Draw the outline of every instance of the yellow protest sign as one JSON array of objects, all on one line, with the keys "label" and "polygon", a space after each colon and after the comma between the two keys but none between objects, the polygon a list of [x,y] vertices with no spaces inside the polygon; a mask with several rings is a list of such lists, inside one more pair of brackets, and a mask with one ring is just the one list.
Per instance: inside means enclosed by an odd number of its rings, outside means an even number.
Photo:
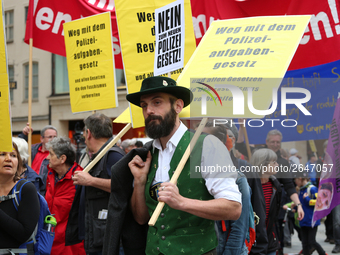
[{"label": "yellow protest sign", "polygon": [[260,118],[264,116],[266,111],[273,100],[272,107],[276,108],[274,95],[275,95],[283,77],[296,50],[311,16],[285,16],[257,17],[216,21],[212,23],[189,62],[184,69],[177,81],[180,86],[189,86],[195,96],[190,106],[190,117],[233,117]]},{"label": "yellow protest sign", "polygon": [[[115,4],[119,34],[126,79],[128,93],[139,92],[142,80],[148,77],[154,76],[155,40],[155,9],[159,8],[172,2],[169,0],[156,1],[152,0],[140,1],[136,0],[132,1],[116,0]],[[185,38],[180,38],[185,40],[184,65],[188,62],[196,47],[192,19],[190,0],[184,0],[184,7],[185,31]],[[144,126],[144,120],[141,108],[130,104],[133,128]],[[171,72],[171,78],[176,80],[182,69]],[[175,18],[171,14],[168,18],[169,22]]]},{"label": "yellow protest sign", "polygon": [[13,150],[12,141],[11,119],[10,115],[9,84],[7,70],[7,59],[5,37],[4,31],[3,16],[3,7],[1,2],[0,7],[0,16],[1,14],[0,21],[0,107],[1,111],[0,118],[0,151],[10,152]]},{"label": "yellow protest sign", "polygon": [[117,123],[131,123],[131,120],[130,109],[128,108],[124,110],[123,113],[122,113],[112,122]]},{"label": "yellow protest sign", "polygon": [[80,112],[113,108],[118,106],[117,94],[114,76],[114,59],[112,50],[111,29],[111,25],[110,12],[100,14],[64,23],[64,33],[70,90],[70,99],[72,112]]},{"label": "yellow protest sign", "polygon": [[313,140],[308,140],[311,150],[311,151],[315,153],[316,151],[317,153],[316,144],[315,146],[315,141]]}]

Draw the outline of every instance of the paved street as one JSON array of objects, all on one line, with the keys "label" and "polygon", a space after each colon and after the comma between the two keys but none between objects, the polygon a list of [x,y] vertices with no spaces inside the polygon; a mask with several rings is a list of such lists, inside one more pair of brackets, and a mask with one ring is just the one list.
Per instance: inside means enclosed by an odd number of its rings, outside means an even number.
[{"label": "paved street", "polygon": [[[325,226],[323,222],[320,222],[322,223],[318,226],[318,230],[316,238],[317,242],[321,245],[328,255],[333,254],[332,251],[335,245],[334,244],[330,244],[323,241],[326,239],[325,230]],[[297,236],[297,234],[295,231],[294,234],[292,237],[292,247],[290,248],[284,248],[284,254],[290,255],[297,254],[302,250],[302,245]],[[316,250],[313,254],[318,254]]]}]

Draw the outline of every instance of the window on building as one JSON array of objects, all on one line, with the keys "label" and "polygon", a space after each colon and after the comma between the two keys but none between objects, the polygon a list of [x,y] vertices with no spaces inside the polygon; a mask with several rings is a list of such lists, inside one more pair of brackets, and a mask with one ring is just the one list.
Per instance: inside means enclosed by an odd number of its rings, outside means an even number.
[{"label": "window on building", "polygon": [[[38,99],[38,63],[34,62],[33,63],[32,82],[32,99]],[[29,65],[27,62],[24,66],[25,72],[25,79],[24,84],[25,82],[25,88],[24,99],[27,100],[28,100],[28,93],[29,69]]]},{"label": "window on building", "polygon": [[13,39],[14,21],[14,11],[13,10],[9,11],[6,11],[5,14],[5,24],[6,38],[6,42],[8,43],[13,42],[14,37]]},{"label": "window on building", "polygon": [[52,70],[53,80],[52,84],[53,88],[53,95],[69,93],[69,89],[68,74],[66,58],[62,56],[53,54],[52,60],[52,64],[53,72]]},{"label": "window on building", "polygon": [[[8,76],[9,82],[14,81],[14,67],[13,65],[9,65],[8,68]],[[10,89],[10,99],[12,103],[13,101],[13,89]]]},{"label": "window on building", "polygon": [[28,13],[28,6],[26,6],[25,9],[25,22],[26,24]]},{"label": "window on building", "polygon": [[[64,94],[69,93],[69,82],[68,75],[67,62],[66,57],[64,57],[59,55],[53,54],[52,59],[52,79],[53,95]],[[119,69],[115,69],[115,75],[117,87],[119,89],[126,89],[123,70]]]}]

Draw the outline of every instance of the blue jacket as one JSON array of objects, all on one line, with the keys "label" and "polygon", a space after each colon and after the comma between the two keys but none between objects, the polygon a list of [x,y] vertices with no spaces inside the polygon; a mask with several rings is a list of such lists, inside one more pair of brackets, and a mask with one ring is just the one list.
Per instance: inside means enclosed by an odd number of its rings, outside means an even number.
[{"label": "blue jacket", "polygon": [[[311,199],[316,199],[315,198],[315,193],[319,192],[318,191],[318,188],[313,185],[310,190],[310,191],[312,198],[311,198],[308,196],[305,198],[303,198],[303,196],[306,192],[307,194],[307,189],[309,185],[312,185],[309,181],[305,186],[301,187],[299,193],[299,198],[303,209],[305,214],[304,217],[300,222],[300,227],[312,227],[312,219],[314,210],[314,206],[310,206],[309,203]],[[320,220],[316,221],[316,222],[314,226],[316,226],[320,225]]]},{"label": "blue jacket", "polygon": [[239,172],[236,182],[238,186],[239,190],[242,194],[242,211],[240,216],[238,220],[234,221],[230,220],[228,221],[224,221],[226,226],[226,231],[222,230],[222,221],[216,221],[216,225],[218,229],[218,238],[217,255],[244,255],[248,254],[248,250],[245,244],[245,240],[247,236],[249,229],[249,211],[251,200],[251,189],[249,186],[245,175]]},{"label": "blue jacket", "polygon": [[311,164],[310,160],[306,163],[306,167],[310,170],[308,170],[308,177],[309,177],[311,182],[315,185],[316,185],[317,177],[316,166],[316,162],[313,164]]},{"label": "blue jacket", "polygon": [[25,165],[26,169],[27,169],[24,173],[24,174],[23,178],[33,183],[35,186],[37,190],[37,192],[40,192],[40,190],[44,185],[44,183],[41,176],[38,175],[31,167],[26,164]]},{"label": "blue jacket", "polygon": [[[50,161],[45,158],[42,162],[41,166],[40,167],[39,174],[42,178],[43,184],[40,188],[40,189],[39,193],[44,196],[45,196],[46,190],[46,181],[48,172],[48,168],[47,167]],[[42,143],[36,143],[38,144],[33,144],[31,148],[31,162],[33,162],[35,157],[38,152],[38,150],[42,145]],[[28,137],[22,133],[17,136],[27,141],[28,139]]]}]

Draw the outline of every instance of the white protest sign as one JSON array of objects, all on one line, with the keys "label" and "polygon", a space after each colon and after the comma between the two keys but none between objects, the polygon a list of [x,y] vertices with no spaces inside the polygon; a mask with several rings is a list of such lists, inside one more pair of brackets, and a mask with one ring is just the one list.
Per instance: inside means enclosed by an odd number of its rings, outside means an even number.
[{"label": "white protest sign", "polygon": [[184,41],[185,37],[184,4],[184,0],[179,0],[172,3],[162,7],[155,10],[155,27],[156,47],[154,65],[154,76],[161,75],[182,68],[184,65]]}]

